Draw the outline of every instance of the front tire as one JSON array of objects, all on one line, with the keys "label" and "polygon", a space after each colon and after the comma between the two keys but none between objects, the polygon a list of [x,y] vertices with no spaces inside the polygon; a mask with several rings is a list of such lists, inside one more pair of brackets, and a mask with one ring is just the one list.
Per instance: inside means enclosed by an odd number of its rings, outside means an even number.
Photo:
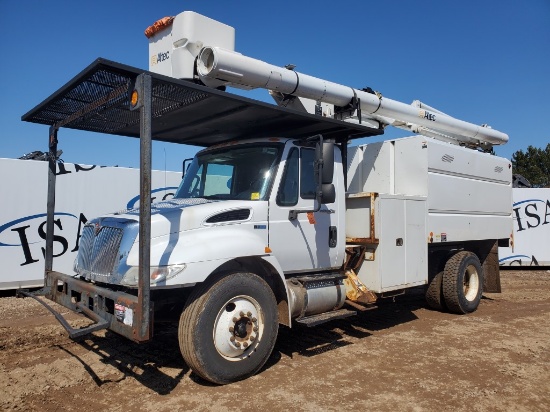
[{"label": "front tire", "polygon": [[477,308],[480,302],[482,294],[483,274],[480,262],[478,258],[474,253],[466,251],[461,251],[452,256],[447,262],[444,270],[442,287],[446,305],[449,310],[454,313],[463,314],[474,312]]},{"label": "front tire", "polygon": [[180,318],[178,336],[181,353],[185,361],[196,374],[209,381],[219,384],[225,384],[244,379],[258,372],[268,359],[273,349],[278,331],[278,316],[276,300],[270,287],[263,279],[253,273],[239,272],[215,278],[200,285],[191,294]]}]

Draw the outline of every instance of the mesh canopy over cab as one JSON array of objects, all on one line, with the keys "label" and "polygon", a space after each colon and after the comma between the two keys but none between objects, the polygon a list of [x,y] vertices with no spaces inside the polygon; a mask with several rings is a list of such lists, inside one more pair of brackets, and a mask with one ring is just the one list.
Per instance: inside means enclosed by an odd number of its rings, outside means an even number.
[{"label": "mesh canopy over cab", "polygon": [[186,81],[179,80],[101,59],[97,59],[77,76],[47,99],[22,117],[24,121],[103,133],[135,137],[140,135],[140,111],[130,111],[129,94],[138,75],[148,73],[152,78],[152,126],[153,140],[204,146],[209,146],[226,141],[269,136],[302,138],[322,133],[325,138],[341,139],[363,137],[381,134],[380,130],[280,107],[209,88]]}]

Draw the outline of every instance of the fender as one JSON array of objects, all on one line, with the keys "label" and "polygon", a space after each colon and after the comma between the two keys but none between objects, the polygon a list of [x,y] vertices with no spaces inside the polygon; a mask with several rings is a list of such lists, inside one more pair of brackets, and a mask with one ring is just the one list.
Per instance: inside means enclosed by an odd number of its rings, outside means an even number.
[{"label": "fender", "polygon": [[[158,237],[152,240],[151,249],[151,266],[186,263],[186,269],[165,283],[153,287],[157,288],[181,286],[190,286],[204,281],[224,265],[236,259],[247,257],[260,258],[272,268],[284,290],[285,299],[288,304],[288,290],[283,270],[276,257],[270,253],[266,252],[267,242],[267,228],[254,222],[213,226]],[[137,266],[138,248],[137,243],[133,245],[128,260],[128,265]],[[291,316],[289,304],[285,310],[289,321]],[[263,229],[256,229],[259,225]],[[290,321],[284,323],[290,325]]]}]

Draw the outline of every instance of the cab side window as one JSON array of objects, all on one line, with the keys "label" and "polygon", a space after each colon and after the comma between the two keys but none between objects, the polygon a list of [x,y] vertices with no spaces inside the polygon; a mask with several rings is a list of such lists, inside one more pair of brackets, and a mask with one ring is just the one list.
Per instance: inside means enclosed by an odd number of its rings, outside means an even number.
[{"label": "cab side window", "polygon": [[300,197],[303,199],[314,199],[315,197],[316,184],[314,174],[314,170],[315,150],[302,148],[301,151],[300,183]]},{"label": "cab side window", "polygon": [[280,206],[293,206],[297,204],[299,192],[298,184],[299,178],[299,154],[297,148],[292,148],[286,161],[285,168],[282,179],[277,196],[277,204]]}]

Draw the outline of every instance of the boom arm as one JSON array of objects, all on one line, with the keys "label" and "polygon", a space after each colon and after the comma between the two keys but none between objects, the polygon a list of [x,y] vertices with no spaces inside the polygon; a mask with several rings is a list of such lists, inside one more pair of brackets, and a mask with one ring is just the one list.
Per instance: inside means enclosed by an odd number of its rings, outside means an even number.
[{"label": "boom arm", "polygon": [[480,126],[454,118],[417,101],[410,105],[384,97],[380,93],[355,89],[283,68],[228,50],[217,47],[204,47],[197,58],[197,71],[202,83],[215,87],[227,84],[248,88],[263,88],[289,96],[301,97],[342,107],[350,107],[357,110],[358,118],[374,119],[384,124],[389,124],[442,140],[452,141],[475,146],[489,147],[506,143],[509,136],[485,125]]}]

